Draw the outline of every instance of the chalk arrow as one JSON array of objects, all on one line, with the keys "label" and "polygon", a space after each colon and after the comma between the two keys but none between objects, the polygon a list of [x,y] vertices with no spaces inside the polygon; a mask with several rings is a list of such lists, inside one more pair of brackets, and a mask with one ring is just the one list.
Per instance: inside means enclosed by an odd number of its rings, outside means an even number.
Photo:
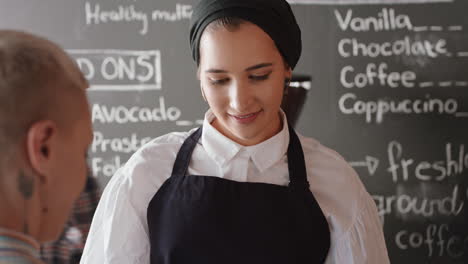
[{"label": "chalk arrow", "polygon": [[365,161],[361,161],[349,162],[349,164],[353,167],[367,167],[370,175],[373,176],[376,171],[378,167],[379,163],[379,160],[376,158],[370,156],[366,156]]}]

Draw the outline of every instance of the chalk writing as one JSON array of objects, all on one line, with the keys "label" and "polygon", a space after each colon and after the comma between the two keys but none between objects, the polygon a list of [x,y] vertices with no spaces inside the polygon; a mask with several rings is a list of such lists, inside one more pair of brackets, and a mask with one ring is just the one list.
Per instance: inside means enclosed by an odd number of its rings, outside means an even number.
[{"label": "chalk writing", "polygon": [[464,207],[465,203],[460,197],[460,188],[457,184],[452,190],[451,193],[443,197],[430,197],[429,192],[422,191],[418,193],[406,193],[386,196],[377,194],[371,195],[376,203],[379,215],[384,216],[392,214],[402,219],[407,219],[416,217],[425,218],[423,217],[446,216],[456,216],[460,214]]},{"label": "chalk writing", "polygon": [[455,81],[455,86],[462,87],[466,87],[468,86],[468,82],[466,81]]},{"label": "chalk writing", "polygon": [[100,4],[92,4],[86,1],[85,6],[85,20],[87,25],[93,25],[113,23],[139,23],[139,34],[145,35],[149,32],[150,21],[156,21],[173,22],[190,19],[192,14],[192,5],[175,4],[175,10],[159,10],[155,9],[150,11],[146,10],[139,10],[133,5],[119,5],[113,9],[104,10]]},{"label": "chalk writing", "polygon": [[199,125],[203,125],[204,120],[197,120],[193,121],[183,120],[178,120],[180,121],[176,121],[176,125],[179,126],[190,126]]},{"label": "chalk writing", "polygon": [[130,137],[112,138],[106,138],[102,132],[96,131],[94,133],[94,138],[91,146],[91,150],[93,153],[98,152],[105,152],[110,151],[120,153],[132,153],[136,151],[141,147],[153,139],[149,137],[139,139],[136,133],[131,133]]},{"label": "chalk writing", "polygon": [[365,68],[365,72],[361,72],[355,73],[354,67],[349,65],[343,67],[340,73],[340,81],[343,87],[348,88],[362,88],[376,84],[383,86],[387,86],[392,88],[403,87],[411,88],[415,86],[414,82],[417,76],[413,71],[393,72],[387,72],[388,66],[386,63],[374,64],[376,63],[368,63]]},{"label": "chalk writing", "polygon": [[146,34],[148,31],[148,26],[149,22],[148,15],[144,11],[136,10],[135,5],[125,6],[119,5],[116,10],[102,10],[100,4],[96,4],[95,3],[93,7],[89,2],[85,2],[85,11],[86,23],[87,25],[98,24],[103,24],[113,22],[136,22],[141,24],[140,29],[140,34]]},{"label": "chalk writing", "polygon": [[119,155],[115,155],[108,159],[105,159],[101,157],[93,157],[91,160],[91,169],[93,173],[93,175],[102,175],[108,177],[112,177],[115,173],[123,164],[121,161],[121,157]]},{"label": "chalk writing", "polygon": [[419,85],[421,88],[432,87],[434,86],[434,82],[422,82],[420,83],[419,84]]},{"label": "chalk writing", "polygon": [[[413,31],[417,32],[432,31],[440,31],[444,30],[444,28],[441,26],[414,26],[413,29]],[[450,31],[460,31],[464,28],[462,26],[458,25],[452,25],[454,26],[450,26],[446,27],[445,30]]]},{"label": "chalk writing", "polygon": [[448,30],[453,31],[459,31],[463,30],[463,27],[459,25],[453,25],[455,26],[450,26],[449,25]]},{"label": "chalk writing", "polygon": [[97,104],[93,104],[92,109],[92,119],[93,123],[116,123],[120,124],[133,123],[145,123],[152,122],[173,121],[177,121],[181,115],[181,110],[174,106],[166,107],[165,99],[162,96],[158,98],[159,105],[155,107],[145,107],[135,106],[131,107],[123,106],[113,106],[109,107],[104,105]]},{"label": "chalk writing", "polygon": [[408,115],[412,114],[417,115],[426,114],[455,115],[458,110],[458,102],[455,98],[443,99],[433,98],[428,94],[422,99],[387,99],[365,100],[360,100],[356,94],[352,93],[346,93],[340,97],[338,104],[340,112],[347,115],[361,115],[365,117],[365,122],[370,123],[374,122],[379,124],[383,122],[385,115],[392,114],[401,114]]},{"label": "chalk writing", "polygon": [[408,35],[403,38],[389,42],[375,43],[377,42],[364,43],[355,38],[344,38],[339,41],[338,46],[339,55],[345,58],[353,56],[358,56],[374,58],[380,57],[399,56],[403,55],[408,56],[426,56],[432,58],[438,57],[447,53],[447,43],[445,39],[438,39],[437,41],[421,40],[413,40]]},{"label": "chalk writing", "polygon": [[90,83],[92,90],[125,90],[160,89],[162,80],[161,71],[160,52],[156,50],[134,51],[136,50],[66,50],[76,61],[78,65]]},{"label": "chalk writing", "polygon": [[454,235],[449,233],[449,225],[445,224],[438,225],[434,224],[429,224],[424,232],[404,230],[399,231],[395,236],[395,244],[402,250],[406,250],[422,248],[426,248],[428,257],[441,257],[447,255],[455,259],[463,257],[468,251],[468,238],[461,235]]},{"label": "chalk writing", "polygon": [[354,167],[363,167],[367,168],[369,173],[371,176],[375,173],[377,169],[379,164],[379,160],[377,158],[370,156],[366,156],[365,159],[365,161],[353,161],[349,162],[350,165]]},{"label": "chalk writing", "polygon": [[397,141],[391,141],[388,145],[387,151],[389,166],[386,170],[391,174],[393,182],[404,181],[408,181],[410,175],[414,175],[417,180],[424,181],[441,181],[445,180],[449,177],[463,174],[468,168],[468,152],[466,152],[464,144],[460,144],[455,150],[455,156],[452,150],[454,144],[450,143],[446,143],[443,159],[432,161],[416,161],[412,158],[407,158],[404,154],[404,150],[402,144]]},{"label": "chalk writing", "polygon": [[334,13],[339,26],[342,31],[351,30],[357,32],[375,31],[376,32],[381,31],[385,31],[406,29],[410,30],[412,28],[412,24],[410,19],[408,15],[404,14],[396,14],[394,8],[383,8],[376,16],[366,17],[353,17],[353,10],[349,8],[346,12],[346,15],[341,14],[338,10],[334,9]]},{"label": "chalk writing", "polygon": [[192,12],[192,6],[190,5],[186,5],[176,4],[176,9],[174,12],[170,12],[165,10],[153,10],[151,16],[152,20],[155,21],[161,20],[164,21],[174,21],[187,20],[191,18]]}]

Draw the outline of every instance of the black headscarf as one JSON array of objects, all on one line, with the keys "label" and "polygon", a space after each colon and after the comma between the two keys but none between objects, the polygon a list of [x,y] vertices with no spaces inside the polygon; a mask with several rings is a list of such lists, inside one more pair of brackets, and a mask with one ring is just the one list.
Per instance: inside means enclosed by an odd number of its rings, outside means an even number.
[{"label": "black headscarf", "polygon": [[200,59],[200,54],[199,45],[202,34],[206,27],[213,21],[223,17],[233,17],[243,19],[257,25],[267,33],[275,43],[278,49],[290,67],[294,69],[299,59],[302,49],[300,29],[289,5],[285,0],[201,0],[194,9],[191,20],[190,43],[193,58],[198,64]]}]

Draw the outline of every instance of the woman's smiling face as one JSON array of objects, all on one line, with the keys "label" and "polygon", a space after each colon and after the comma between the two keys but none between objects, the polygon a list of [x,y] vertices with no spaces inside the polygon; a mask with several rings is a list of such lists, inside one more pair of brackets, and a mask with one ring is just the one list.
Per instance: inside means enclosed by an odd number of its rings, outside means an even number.
[{"label": "woman's smiling face", "polygon": [[199,77],[204,95],[210,107],[216,118],[213,122],[213,126],[223,134],[239,144],[247,146],[257,144],[273,136],[281,130],[281,121],[279,113],[285,85],[285,80],[291,78],[291,70],[285,63],[273,40],[259,27],[249,22],[244,22],[234,29],[228,29],[224,27],[208,28],[204,32],[200,42],[200,50],[201,58],[199,68]]}]

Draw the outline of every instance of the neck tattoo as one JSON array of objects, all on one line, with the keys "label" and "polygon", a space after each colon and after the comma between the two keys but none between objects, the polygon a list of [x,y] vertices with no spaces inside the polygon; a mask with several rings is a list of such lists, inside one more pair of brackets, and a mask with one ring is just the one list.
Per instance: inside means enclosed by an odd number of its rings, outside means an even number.
[{"label": "neck tattoo", "polygon": [[30,200],[33,194],[34,186],[34,179],[33,177],[29,177],[22,171],[20,171],[17,180],[17,186],[18,190],[23,197],[24,199],[24,217],[25,215],[23,226],[23,231],[25,234],[29,234],[29,229],[26,216],[27,214],[27,201]]}]

